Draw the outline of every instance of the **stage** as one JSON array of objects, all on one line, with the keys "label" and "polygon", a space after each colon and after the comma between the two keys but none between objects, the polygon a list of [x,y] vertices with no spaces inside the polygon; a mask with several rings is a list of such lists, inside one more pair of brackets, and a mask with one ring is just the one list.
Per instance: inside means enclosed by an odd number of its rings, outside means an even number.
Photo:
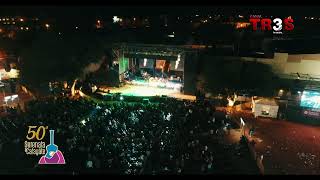
[{"label": "stage", "polygon": [[192,101],[196,100],[196,96],[182,94],[181,92],[177,90],[164,88],[136,85],[125,84],[124,86],[118,88],[103,86],[99,87],[99,90],[104,92],[108,92],[109,89],[110,91],[109,93],[113,94],[116,93],[120,93],[125,96],[129,96],[146,97],[158,96],[162,96],[162,95],[179,99],[193,100]]}]

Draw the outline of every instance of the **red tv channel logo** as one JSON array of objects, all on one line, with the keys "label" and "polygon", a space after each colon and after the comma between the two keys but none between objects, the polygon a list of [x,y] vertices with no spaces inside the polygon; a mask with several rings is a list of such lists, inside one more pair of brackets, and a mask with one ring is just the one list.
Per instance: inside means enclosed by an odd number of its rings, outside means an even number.
[{"label": "red tv channel logo", "polygon": [[[254,31],[257,31],[259,27],[261,29],[259,30],[265,31],[269,31],[273,30],[273,34],[282,34],[284,30],[285,31],[292,31],[294,28],[294,23],[293,25],[294,20],[290,17],[282,19],[280,18],[276,18],[272,19],[268,18],[261,18],[261,16],[250,16],[250,18],[249,20],[252,25]],[[261,26],[258,27],[258,24],[259,25]]]}]

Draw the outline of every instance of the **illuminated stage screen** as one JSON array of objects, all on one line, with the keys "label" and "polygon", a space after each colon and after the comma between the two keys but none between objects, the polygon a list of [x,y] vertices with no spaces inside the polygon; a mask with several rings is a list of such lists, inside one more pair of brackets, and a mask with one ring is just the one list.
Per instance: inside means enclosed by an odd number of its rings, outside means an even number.
[{"label": "illuminated stage screen", "polygon": [[153,68],[155,61],[156,60],[152,59],[142,58],[144,59],[139,59],[139,68],[144,68],[153,69]]},{"label": "illuminated stage screen", "polygon": [[305,107],[313,108],[316,109],[320,109],[320,94],[319,92],[311,91],[304,91],[301,97],[301,101],[300,106]]}]

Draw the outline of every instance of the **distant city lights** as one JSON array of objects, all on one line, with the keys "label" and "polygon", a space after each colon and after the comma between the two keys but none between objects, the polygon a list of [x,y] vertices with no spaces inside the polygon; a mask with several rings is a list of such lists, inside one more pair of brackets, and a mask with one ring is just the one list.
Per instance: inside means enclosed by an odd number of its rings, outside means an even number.
[{"label": "distant city lights", "polygon": [[99,20],[97,20],[96,28],[98,29],[102,27],[101,25],[101,21]]},{"label": "distant city lights", "polygon": [[[120,21],[120,20],[117,16],[113,16],[113,23],[116,23]],[[134,20],[135,20],[135,19],[134,18]]]}]

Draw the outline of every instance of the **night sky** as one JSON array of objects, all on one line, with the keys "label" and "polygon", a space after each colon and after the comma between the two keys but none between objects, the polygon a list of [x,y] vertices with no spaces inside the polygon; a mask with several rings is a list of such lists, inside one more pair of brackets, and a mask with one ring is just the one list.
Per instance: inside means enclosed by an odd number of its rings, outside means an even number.
[{"label": "night sky", "polygon": [[125,15],[157,15],[161,14],[176,15],[182,14],[187,15],[198,14],[219,13],[228,15],[229,14],[231,15],[237,13],[249,14],[253,13],[259,14],[259,13],[267,15],[293,15],[299,16],[316,15],[320,15],[320,7],[307,7],[309,6],[301,7],[286,7],[282,6],[278,7],[253,7],[255,6],[247,7],[242,6],[240,7],[221,7],[223,6],[218,7],[198,6],[199,7],[189,6],[182,7],[180,6],[156,6],[133,6],[129,7],[119,6],[104,7],[98,6],[34,6],[26,6],[22,7],[14,6],[9,6],[5,7],[3,5],[0,9],[0,15],[16,15],[52,17],[78,16],[78,17],[85,16]]}]

